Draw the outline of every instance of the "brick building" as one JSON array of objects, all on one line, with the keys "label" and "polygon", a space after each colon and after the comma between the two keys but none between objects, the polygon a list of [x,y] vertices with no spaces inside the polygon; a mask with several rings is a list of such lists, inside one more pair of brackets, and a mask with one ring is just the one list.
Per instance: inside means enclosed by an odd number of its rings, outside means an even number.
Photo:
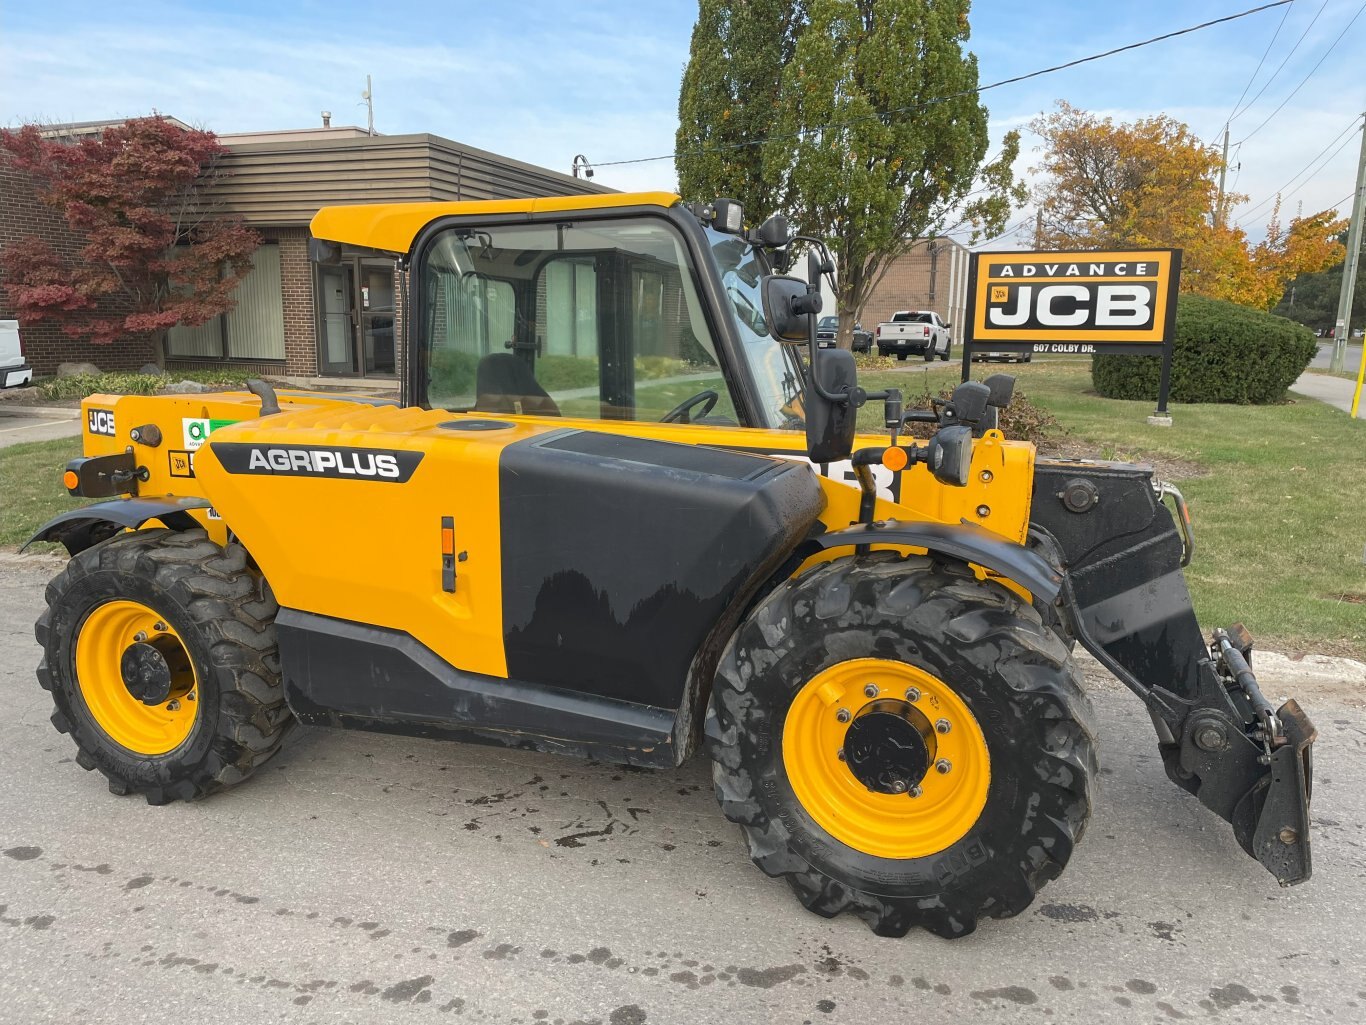
[{"label": "brick building", "polygon": [[[319,206],[369,202],[490,199],[611,191],[586,181],[483,151],[433,135],[372,136],[354,126],[225,135],[220,138],[229,151],[221,165],[226,174],[211,192],[212,203],[258,230],[263,240],[231,311],[197,328],[173,328],[166,341],[165,362],[170,370],[230,365],[258,373],[297,378],[366,378],[368,387],[397,381],[401,321],[393,260],[349,251],[339,266],[314,266],[308,258],[308,224]],[[0,249],[30,234],[45,237],[65,256],[74,259],[82,243],[56,213],[40,204],[27,177],[0,164]],[[68,337],[51,324],[21,325],[26,354],[38,375],[52,374],[62,361],[92,361],[105,370],[135,369],[157,357],[147,342],[95,346]],[[73,135],[100,130],[115,122],[53,126],[53,134]],[[0,289],[0,319],[16,317]]]},{"label": "brick building", "polygon": [[869,296],[859,320],[870,331],[879,323],[887,321],[898,310],[934,311],[950,324],[955,341],[961,337],[960,327],[965,325],[969,252],[968,248],[949,238],[918,241],[912,249],[894,262]]}]

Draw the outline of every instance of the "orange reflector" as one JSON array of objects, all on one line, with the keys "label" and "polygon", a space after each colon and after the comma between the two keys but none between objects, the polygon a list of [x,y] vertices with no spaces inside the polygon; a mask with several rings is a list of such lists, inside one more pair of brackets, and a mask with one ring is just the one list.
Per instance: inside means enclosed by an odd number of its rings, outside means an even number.
[{"label": "orange reflector", "polygon": [[883,454],[882,461],[884,467],[895,472],[903,470],[908,462],[907,450],[901,447],[893,446],[886,449]]},{"label": "orange reflector", "polygon": [[72,470],[66,470],[63,475],[63,483],[67,490],[71,491],[76,489],[79,483],[79,478],[76,472]]},{"label": "orange reflector", "polygon": [[453,527],[443,527],[441,532],[442,536],[442,554],[448,556],[454,554],[455,545],[454,540],[454,531]]}]

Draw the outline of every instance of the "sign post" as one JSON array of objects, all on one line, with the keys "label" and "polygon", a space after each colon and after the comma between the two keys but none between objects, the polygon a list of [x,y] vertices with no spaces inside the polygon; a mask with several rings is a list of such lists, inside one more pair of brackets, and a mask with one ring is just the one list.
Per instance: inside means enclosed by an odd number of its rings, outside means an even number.
[{"label": "sign post", "polygon": [[1149,422],[1171,425],[1168,404],[1182,250],[1172,249],[1134,251],[1014,252],[978,252],[971,254],[968,289],[972,304],[963,341],[962,380],[970,379],[973,352],[1162,355],[1162,365],[1157,408]]}]

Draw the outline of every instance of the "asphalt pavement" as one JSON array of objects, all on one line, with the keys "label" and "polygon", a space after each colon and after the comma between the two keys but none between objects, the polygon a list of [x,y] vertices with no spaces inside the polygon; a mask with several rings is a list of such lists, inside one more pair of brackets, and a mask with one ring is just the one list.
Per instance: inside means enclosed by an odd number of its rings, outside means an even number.
[{"label": "asphalt pavement", "polygon": [[80,408],[35,407],[12,401],[0,401],[0,448],[22,443],[77,436],[82,429]]},{"label": "asphalt pavement", "polygon": [[523,752],[317,729],[301,731],[254,780],[204,801],[158,808],[109,794],[100,777],[77,767],[71,742],[49,726],[50,701],[32,676],[39,654],[31,633],[55,559],[0,555],[0,1023],[96,1023],[439,1022],[561,1023],[980,1022],[1360,1021],[1366,1018],[1366,718],[1361,693],[1342,686],[1301,687],[1295,692],[1318,725],[1313,881],[1285,891],[1239,850],[1227,827],[1165,780],[1144,710],[1111,680],[1096,676],[1091,687],[1102,731],[1102,776],[1096,813],[1068,871],[1024,914],[952,943],[923,934],[881,940],[855,919],[824,920],[802,911],[783,885],[754,870],[735,829],[720,817],[702,761],[674,771],[638,771]]}]

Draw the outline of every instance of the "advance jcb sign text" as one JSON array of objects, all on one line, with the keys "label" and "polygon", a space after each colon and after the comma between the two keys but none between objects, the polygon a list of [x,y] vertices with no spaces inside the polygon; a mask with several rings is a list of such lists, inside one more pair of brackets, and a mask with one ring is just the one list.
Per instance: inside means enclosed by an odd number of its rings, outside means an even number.
[{"label": "advance jcb sign text", "polygon": [[1159,354],[1173,331],[1181,252],[1176,250],[1110,252],[1006,253],[973,253],[970,292],[974,300],[964,349],[1012,352],[1087,352],[1102,351]]}]

